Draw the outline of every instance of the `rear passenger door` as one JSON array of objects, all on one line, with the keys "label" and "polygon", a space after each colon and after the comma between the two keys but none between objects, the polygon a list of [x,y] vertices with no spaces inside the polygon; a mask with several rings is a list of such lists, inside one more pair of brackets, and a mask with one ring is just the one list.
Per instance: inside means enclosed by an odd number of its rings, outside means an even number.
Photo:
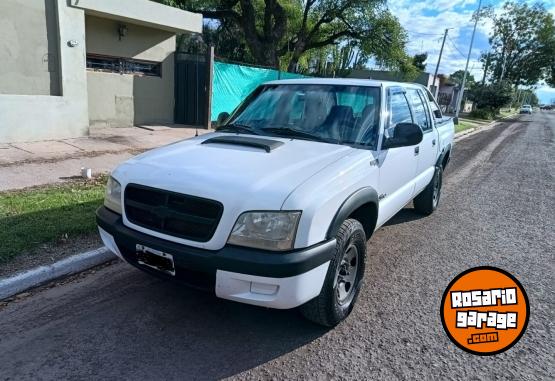
[{"label": "rear passenger door", "polygon": [[[415,157],[415,146],[380,149],[379,156],[380,170],[379,193],[380,202],[379,206],[378,223],[378,227],[386,221],[400,210],[412,199],[414,192],[414,180],[416,176],[417,164],[417,157]],[[386,113],[387,117],[384,128],[385,128],[384,134],[394,135],[399,123],[413,123],[411,110],[403,88],[399,87],[392,87],[387,89],[386,100]]]},{"label": "rear passenger door", "polygon": [[411,106],[415,123],[420,126],[423,132],[423,139],[418,148],[416,177],[415,182],[415,194],[418,194],[430,182],[433,177],[435,166],[435,162],[437,157],[438,143],[437,131],[433,127],[431,118],[425,97],[421,90],[416,88],[408,88],[406,94]]}]

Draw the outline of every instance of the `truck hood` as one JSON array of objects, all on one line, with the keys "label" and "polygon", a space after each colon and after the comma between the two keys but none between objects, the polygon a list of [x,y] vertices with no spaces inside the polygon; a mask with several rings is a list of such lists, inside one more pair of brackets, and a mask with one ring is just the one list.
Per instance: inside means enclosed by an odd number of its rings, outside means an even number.
[{"label": "truck hood", "polygon": [[345,146],[302,140],[261,136],[241,135],[254,138],[267,139],[283,143],[269,152],[261,148],[230,144],[202,144],[205,140],[216,137],[232,135],[223,133],[210,133],[195,138],[182,141],[147,152],[129,160],[116,169],[113,174],[122,184],[135,183],[216,200],[223,202],[225,213],[235,208],[237,213],[247,210],[279,210],[287,196],[297,187],[316,173],[350,153],[350,148]]}]

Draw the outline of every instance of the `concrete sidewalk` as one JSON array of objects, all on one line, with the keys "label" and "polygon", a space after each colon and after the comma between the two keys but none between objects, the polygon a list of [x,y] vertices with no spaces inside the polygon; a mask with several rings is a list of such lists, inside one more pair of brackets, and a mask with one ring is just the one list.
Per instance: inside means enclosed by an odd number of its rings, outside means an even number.
[{"label": "concrete sidewalk", "polygon": [[[110,172],[117,164],[143,151],[195,136],[195,128],[163,126],[143,126],[141,127],[92,129],[89,137],[48,141],[21,143],[0,144],[0,191],[10,190],[66,181],[80,175],[82,167],[92,168],[93,174]],[[203,129],[198,129],[199,134],[210,132]]]}]

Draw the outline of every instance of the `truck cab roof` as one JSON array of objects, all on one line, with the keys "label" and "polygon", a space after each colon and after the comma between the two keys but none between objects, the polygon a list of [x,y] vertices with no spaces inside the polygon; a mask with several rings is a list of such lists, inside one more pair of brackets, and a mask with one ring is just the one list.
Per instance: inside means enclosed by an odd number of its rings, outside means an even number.
[{"label": "truck cab roof", "polygon": [[367,79],[341,78],[302,78],[298,79],[276,80],[264,83],[267,85],[282,85],[287,84],[304,85],[340,85],[357,86],[380,87],[392,87],[397,86],[409,88],[426,88],[423,85],[414,83],[400,82],[386,81]]}]

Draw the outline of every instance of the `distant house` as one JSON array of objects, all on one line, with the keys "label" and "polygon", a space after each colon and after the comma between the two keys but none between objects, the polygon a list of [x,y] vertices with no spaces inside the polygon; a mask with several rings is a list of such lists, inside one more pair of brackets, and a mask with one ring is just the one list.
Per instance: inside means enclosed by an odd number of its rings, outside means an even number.
[{"label": "distant house", "polygon": [[[437,100],[444,113],[451,114],[455,113],[456,107],[456,103],[458,99],[460,89],[458,85],[448,82],[440,85]],[[465,99],[464,104],[461,104],[461,112],[468,113],[472,111],[473,106],[473,102]]]},{"label": "distant house", "polygon": [[[366,79],[371,79],[387,81],[405,82],[402,73],[390,71],[378,70],[368,70],[365,69],[361,70],[353,70],[348,76],[349,78]],[[433,93],[435,92],[435,88],[440,84],[439,78],[436,79],[434,84],[433,74],[423,72],[412,82],[421,84],[425,86]]]},{"label": "distant house", "polygon": [[176,46],[176,34],[185,32],[202,33],[202,15],[188,12],[146,0],[1,0],[0,5],[0,60],[2,67],[0,74],[0,143],[76,137],[88,134],[89,126],[104,126],[115,127],[149,123],[172,123],[174,119],[174,54]]},{"label": "distant house", "polygon": [[450,113],[448,112],[453,112],[456,106],[456,101],[458,93],[458,88],[455,84],[451,83],[445,83],[440,85],[437,98],[439,104],[443,112]]}]

